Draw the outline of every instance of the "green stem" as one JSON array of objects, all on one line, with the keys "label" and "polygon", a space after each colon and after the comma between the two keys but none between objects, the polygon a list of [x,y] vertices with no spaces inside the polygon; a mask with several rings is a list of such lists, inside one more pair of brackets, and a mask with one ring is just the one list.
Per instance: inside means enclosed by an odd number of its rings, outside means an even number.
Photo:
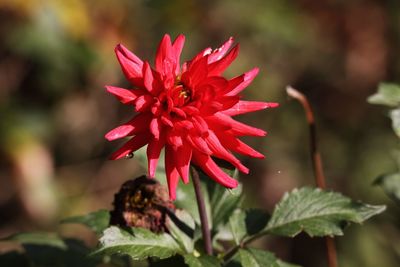
[{"label": "green stem", "polygon": [[205,206],[205,204],[201,188],[200,178],[198,172],[193,165],[190,169],[191,171],[191,175],[195,192],[200,217],[201,225],[202,232],[205,249],[205,251],[208,255],[212,255],[212,248],[211,235],[208,222],[207,214]]}]

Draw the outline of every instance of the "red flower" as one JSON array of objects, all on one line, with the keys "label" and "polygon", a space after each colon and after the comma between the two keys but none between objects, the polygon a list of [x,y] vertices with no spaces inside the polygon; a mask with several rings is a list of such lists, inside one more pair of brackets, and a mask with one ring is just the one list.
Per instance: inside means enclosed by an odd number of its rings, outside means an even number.
[{"label": "red flower", "polygon": [[189,179],[188,170],[191,162],[198,166],[210,177],[225,187],[232,188],[237,186],[237,181],[222,171],[211,157],[219,158],[229,162],[244,173],[250,172],[231,152],[237,153],[257,158],[263,158],[263,155],[241,141],[238,137],[245,136],[265,136],[266,132],[234,120],[232,116],[278,106],[274,103],[247,101],[240,100],[239,93],[248,86],[258,73],[257,67],[244,74],[228,80],[221,76],[224,71],[238,55],[239,45],[234,46],[230,51],[233,41],[232,37],[218,49],[214,50],[208,48],[202,51],[191,60],[180,66],[180,56],[184,43],[185,37],[180,34],[172,44],[169,35],[165,35],[158,48],[155,61],[155,70],[147,61],[143,61],[120,44],[116,46],[115,51],[125,76],[131,83],[134,89],[125,89],[106,85],[108,92],[112,93],[124,104],[133,105],[138,114],[129,121],[110,131],[105,136],[109,141],[128,136],[134,136],[110,157],[119,160],[147,144],[148,168],[150,178],[154,176],[161,149],[165,147],[165,167],[169,188],[170,198],[175,199],[179,176],[186,184]]}]

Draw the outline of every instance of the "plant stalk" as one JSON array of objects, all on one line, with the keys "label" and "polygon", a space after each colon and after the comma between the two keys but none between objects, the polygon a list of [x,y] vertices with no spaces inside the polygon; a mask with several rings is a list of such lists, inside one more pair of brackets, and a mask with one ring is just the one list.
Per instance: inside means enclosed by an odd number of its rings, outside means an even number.
[{"label": "plant stalk", "polygon": [[[293,98],[299,101],[305,110],[307,122],[309,126],[310,140],[310,149],[313,168],[316,183],[319,188],[326,189],[326,182],[323,170],[321,157],[319,151],[318,152],[317,139],[315,121],[313,112],[308,100],[304,94],[289,86],[286,89],[288,95]],[[325,237],[326,244],[328,265],[330,267],[338,267],[337,258],[337,254],[334,239],[333,237]]]},{"label": "plant stalk", "polygon": [[201,188],[200,178],[198,172],[195,168],[194,166],[191,166],[190,170],[196,197],[201,224],[202,233],[204,244],[205,251],[207,255],[212,255],[212,248],[211,235],[209,227],[206,209],[204,200]]}]

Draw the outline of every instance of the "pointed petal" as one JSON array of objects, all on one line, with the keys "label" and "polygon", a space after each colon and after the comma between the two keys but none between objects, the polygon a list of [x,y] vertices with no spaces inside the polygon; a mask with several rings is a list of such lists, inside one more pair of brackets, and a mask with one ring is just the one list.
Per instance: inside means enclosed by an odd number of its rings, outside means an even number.
[{"label": "pointed petal", "polygon": [[142,71],[143,63],[140,59],[127,49],[121,44],[118,44],[115,48],[115,52],[118,60],[125,75],[127,79],[136,85],[140,85],[141,84],[142,76]]},{"label": "pointed petal", "polygon": [[152,117],[150,113],[141,113],[137,115],[134,118],[112,130],[108,132],[105,136],[105,138],[109,141],[115,140],[121,138],[141,132],[147,129],[150,122],[151,118]]},{"label": "pointed petal", "polygon": [[203,134],[208,132],[208,126],[206,121],[200,116],[194,116],[193,115],[192,120],[193,125],[197,131]]},{"label": "pointed petal", "polygon": [[153,88],[153,83],[154,79],[152,71],[150,66],[148,62],[146,61],[145,60],[143,67],[143,78],[144,86],[148,91],[148,92],[152,93],[154,89]]},{"label": "pointed petal", "polygon": [[187,184],[189,181],[189,171],[190,163],[192,156],[192,149],[190,145],[187,145],[183,144],[182,146],[178,147],[176,157],[176,167],[184,183]]},{"label": "pointed petal", "polygon": [[175,75],[178,75],[180,72],[180,58],[181,54],[184,44],[185,40],[185,36],[181,34],[175,39],[175,40],[172,45],[172,48],[175,58],[176,65],[175,70]]},{"label": "pointed petal", "polygon": [[254,79],[257,75],[259,71],[258,67],[253,69],[240,76],[229,81],[231,84],[235,84],[235,86],[231,86],[231,87],[230,91],[225,94],[228,96],[232,96],[236,95],[246,88]]},{"label": "pointed petal", "polygon": [[130,104],[138,97],[146,93],[145,91],[141,89],[137,89],[131,90],[117,87],[111,86],[105,86],[107,91],[112,94],[116,96],[119,101],[124,104]]},{"label": "pointed petal", "polygon": [[149,143],[147,149],[148,164],[148,168],[149,176],[154,178],[156,170],[158,161],[160,156],[160,153],[165,144],[165,138],[163,137],[159,139],[155,139],[153,138]]},{"label": "pointed petal", "polygon": [[224,111],[230,109],[236,105],[240,100],[239,101],[240,97],[238,96],[221,96],[223,97],[218,97],[216,100],[221,103],[223,104],[223,105],[222,109],[224,113]]},{"label": "pointed petal", "polygon": [[243,165],[241,163],[237,158],[227,151],[221,143],[220,141],[213,131],[208,131],[209,135],[206,139],[208,146],[216,157],[223,159],[231,163],[232,164],[242,172],[247,174],[249,171],[249,169]]},{"label": "pointed petal", "polygon": [[223,57],[232,45],[234,41],[233,37],[230,37],[222,46],[217,49],[214,50],[210,55],[208,61],[209,64],[219,60]]},{"label": "pointed petal", "polygon": [[157,71],[164,75],[165,73],[165,65],[166,61],[170,61],[172,58],[172,46],[170,36],[167,34],[165,34],[158,47],[156,54],[155,62],[155,66]]},{"label": "pointed petal", "polygon": [[222,113],[216,113],[213,117],[222,125],[229,126],[234,134],[240,136],[265,136],[266,132],[265,131],[245,124],[235,120],[228,116]]},{"label": "pointed petal", "polygon": [[204,139],[198,136],[194,135],[189,135],[188,134],[187,139],[192,146],[197,150],[205,154],[210,155],[212,154],[212,152],[207,145],[207,144]]},{"label": "pointed petal", "polygon": [[205,78],[207,79],[202,80],[200,84],[198,85],[198,89],[196,90],[205,90],[204,87],[208,87],[207,88],[211,87],[213,92],[218,95],[223,95],[226,91],[226,89],[229,84],[229,83],[224,77],[216,76],[213,76],[209,77]]},{"label": "pointed petal", "polygon": [[179,180],[179,174],[175,166],[174,155],[174,151],[172,147],[168,145],[167,144],[165,151],[165,168],[168,185],[170,198],[171,200],[175,200],[176,198],[176,190]]},{"label": "pointed petal", "polygon": [[134,105],[135,103],[135,110],[138,112],[143,112],[147,110],[154,102],[154,100],[152,96],[147,94],[140,96],[136,99]]},{"label": "pointed petal", "polygon": [[231,177],[221,170],[217,164],[212,160],[210,156],[200,153],[196,151],[193,151],[193,159],[196,165],[197,165],[211,178],[222,185],[229,188],[233,188],[237,187],[238,183],[236,180]]},{"label": "pointed petal", "polygon": [[159,139],[162,125],[161,122],[160,118],[153,118],[150,123],[150,131],[153,135],[155,139]]},{"label": "pointed petal", "polygon": [[[187,62],[185,63],[187,63],[187,67],[189,67],[193,64],[195,63],[202,58],[206,56],[211,54],[212,50],[210,47],[204,49],[196,55],[191,61]],[[207,60],[208,62],[208,59]]]},{"label": "pointed petal", "polygon": [[181,78],[182,82],[190,88],[195,88],[203,81],[207,78],[207,57],[209,56],[207,56],[200,58],[200,59],[189,66],[188,71],[187,71],[183,73]]},{"label": "pointed petal", "polygon": [[240,101],[235,105],[227,110],[223,111],[224,114],[231,116],[235,116],[241,114],[252,112],[268,108],[273,108],[279,106],[279,104],[278,103],[268,102],[248,101]]},{"label": "pointed petal", "polygon": [[226,56],[219,60],[208,65],[208,76],[217,76],[224,72],[227,67],[232,63],[237,56],[239,51],[239,45],[237,45],[231,49]]},{"label": "pointed petal", "polygon": [[167,135],[167,141],[170,146],[175,147],[182,146],[183,144],[182,136],[181,133],[171,130],[173,131],[169,131]]},{"label": "pointed petal", "polygon": [[219,132],[221,133],[217,133],[222,144],[228,149],[235,152],[248,156],[261,159],[265,158],[265,156],[240,140],[230,135],[225,132]]},{"label": "pointed petal", "polygon": [[147,144],[149,140],[149,134],[147,133],[142,133],[135,136],[126,143],[119,149],[111,155],[110,159],[113,160],[123,158],[129,154],[137,150]]}]

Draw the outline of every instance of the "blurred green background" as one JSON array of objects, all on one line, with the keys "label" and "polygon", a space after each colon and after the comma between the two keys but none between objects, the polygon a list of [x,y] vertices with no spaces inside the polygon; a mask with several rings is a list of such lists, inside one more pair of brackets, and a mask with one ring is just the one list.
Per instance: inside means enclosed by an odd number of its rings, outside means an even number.
[{"label": "blurred green background", "polygon": [[[379,174],[396,170],[390,152],[399,145],[384,108],[367,104],[366,97],[375,92],[380,81],[400,82],[400,2],[396,0],[379,1],[355,0],[318,1],[304,0],[191,1],[187,0],[124,0],[120,1],[102,0],[0,0],[0,237],[23,231],[42,230],[59,231],[65,235],[83,237],[88,244],[96,244],[94,238],[83,228],[57,225],[61,218],[103,208],[110,208],[113,196],[123,181],[146,172],[135,160],[108,161],[106,157],[122,143],[109,143],[103,137],[106,132],[132,116],[132,108],[121,105],[105,92],[104,85],[129,86],[123,77],[113,51],[115,44],[122,43],[143,59],[153,59],[156,48],[164,33],[169,33],[174,37],[181,32],[187,37],[182,59],[187,61],[198,51],[208,46],[216,47],[232,35],[241,46],[239,57],[226,73],[226,77],[236,76],[255,66],[260,67],[260,74],[244,93],[246,99],[280,102],[279,108],[243,116],[239,119],[270,132],[266,138],[245,140],[266,154],[266,160],[242,159],[251,168],[251,174],[241,177],[248,192],[247,204],[271,210],[283,193],[295,187],[313,183],[308,147],[308,134],[304,114],[299,104],[286,96],[284,88],[289,84],[308,95],[315,112],[321,152],[329,187],[368,203],[389,205],[386,212],[362,226],[352,226],[346,230],[346,236],[337,238],[340,266],[393,267],[400,265],[400,210],[372,182]],[[285,260],[311,267],[325,265],[323,240],[301,236],[295,239],[269,238],[254,244],[268,248]],[[0,252],[8,251],[9,246],[0,245]]]}]

